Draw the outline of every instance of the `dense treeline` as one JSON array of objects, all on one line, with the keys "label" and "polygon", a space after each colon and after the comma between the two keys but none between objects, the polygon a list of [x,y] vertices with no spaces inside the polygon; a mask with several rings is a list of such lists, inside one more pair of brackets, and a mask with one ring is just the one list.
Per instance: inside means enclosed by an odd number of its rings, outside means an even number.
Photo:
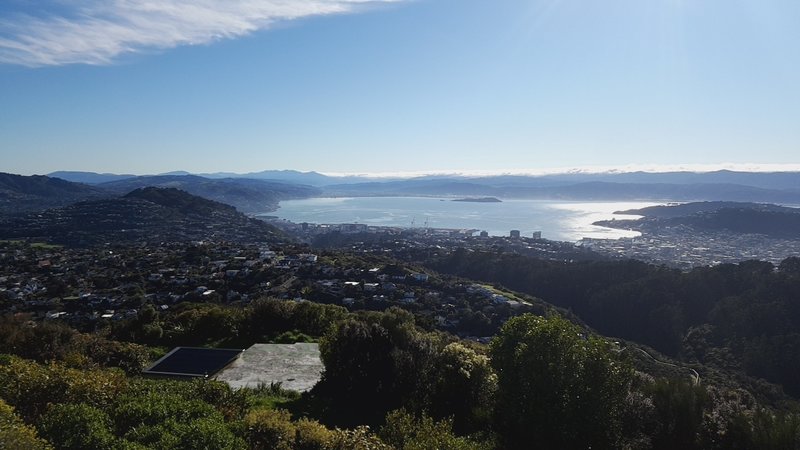
[{"label": "dense treeline", "polygon": [[[301,396],[275,386],[236,390],[216,381],[175,381],[139,378],[113,367],[117,360],[82,361],[71,351],[53,351],[0,358],[0,445],[23,441],[28,448],[99,449],[342,449],[527,449],[531,448],[724,449],[792,449],[800,439],[800,419],[795,415],[766,411],[744,390],[723,390],[694,383],[687,377],[660,380],[633,370],[627,351],[558,316],[544,317],[528,314],[509,320],[488,347],[457,340],[453,335],[419,329],[412,314],[394,307],[384,312],[348,313],[334,307],[264,299],[245,308],[186,307],[175,316],[188,315],[179,321],[147,312],[116,331],[132,336],[149,324],[177,331],[177,323],[192,331],[180,335],[182,339],[238,339],[281,335],[288,330],[319,335],[324,369],[322,382],[312,391]],[[3,336],[16,336],[16,346],[3,348],[5,352],[30,351],[31,344],[57,334],[58,325],[34,324],[6,318]],[[203,331],[210,316],[232,321],[229,333]],[[77,333],[52,348],[68,350],[86,336]]]},{"label": "dense treeline", "polygon": [[430,262],[432,267],[444,272],[500,284],[538,297],[557,306],[570,309],[589,325],[604,335],[616,336],[648,345],[668,355],[727,369],[736,369],[781,385],[791,396],[800,397],[800,264],[800,258],[787,258],[777,268],[767,262],[753,261],[698,268],[685,272],[635,261],[600,261],[567,263],[539,260],[514,255],[458,250],[442,259]]}]

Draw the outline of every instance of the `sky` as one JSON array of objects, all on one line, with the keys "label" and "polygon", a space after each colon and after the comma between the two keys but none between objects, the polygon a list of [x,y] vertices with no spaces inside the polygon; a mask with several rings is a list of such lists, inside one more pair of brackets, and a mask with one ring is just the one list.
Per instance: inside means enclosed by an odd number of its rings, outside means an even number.
[{"label": "sky", "polygon": [[537,172],[586,167],[621,168],[800,168],[800,3],[796,0],[194,0],[2,0],[0,12],[0,171],[30,175],[65,170],[144,174],[181,170],[199,173],[290,169],[328,173]]}]

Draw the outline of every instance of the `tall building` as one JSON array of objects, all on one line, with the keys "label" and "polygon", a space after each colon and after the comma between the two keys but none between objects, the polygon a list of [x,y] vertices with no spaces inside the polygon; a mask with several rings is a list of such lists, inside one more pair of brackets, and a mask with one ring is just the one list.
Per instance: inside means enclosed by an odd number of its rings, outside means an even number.
[{"label": "tall building", "polygon": [[520,231],[518,230],[511,230],[510,233],[510,237],[513,238],[520,238],[521,236]]}]

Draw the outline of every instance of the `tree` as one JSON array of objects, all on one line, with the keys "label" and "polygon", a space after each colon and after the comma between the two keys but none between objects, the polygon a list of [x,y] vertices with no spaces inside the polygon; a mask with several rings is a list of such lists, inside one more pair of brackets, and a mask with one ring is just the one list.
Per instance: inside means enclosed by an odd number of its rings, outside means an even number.
[{"label": "tree", "polygon": [[320,390],[331,396],[338,404],[345,405],[337,416],[341,423],[352,425],[363,423],[376,424],[391,410],[406,406],[419,410],[425,407],[430,391],[435,359],[441,345],[436,336],[416,330],[412,314],[397,308],[391,308],[383,313],[371,313],[341,322],[324,336],[320,343],[321,358],[325,366]]},{"label": "tree", "polygon": [[392,407],[386,404],[395,401],[385,398],[391,394],[393,381],[396,376],[391,355],[394,346],[387,330],[379,324],[350,319],[341,323],[323,338],[320,344],[321,357],[325,367],[322,386],[333,398],[348,402],[354,424],[359,423],[363,418],[374,417],[374,412],[380,410],[381,414]]},{"label": "tree", "polygon": [[430,385],[432,392],[425,408],[436,418],[452,417],[455,430],[461,433],[468,433],[484,430],[488,427],[491,416],[497,384],[497,378],[493,371],[488,357],[458,342],[454,342],[445,346],[434,362],[435,367]]},{"label": "tree", "polygon": [[547,318],[526,314],[508,321],[491,344],[492,364],[498,376],[498,391],[495,418],[495,424],[507,448],[613,448],[618,446],[621,438],[621,413],[632,376],[632,369],[614,353],[606,341],[587,335],[584,330],[559,317]]},{"label": "tree", "polygon": [[672,380],[660,380],[645,389],[652,399],[654,406],[657,426],[653,437],[653,449],[669,449],[673,448],[690,449],[699,448],[699,438],[698,434],[702,426],[704,410],[709,406],[709,397],[705,389],[701,386],[694,386],[684,381]]}]

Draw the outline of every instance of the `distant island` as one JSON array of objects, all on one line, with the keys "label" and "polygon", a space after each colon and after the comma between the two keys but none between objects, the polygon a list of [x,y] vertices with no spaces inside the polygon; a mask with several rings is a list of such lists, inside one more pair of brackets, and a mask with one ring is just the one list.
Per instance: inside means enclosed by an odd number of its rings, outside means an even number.
[{"label": "distant island", "polygon": [[460,202],[466,202],[487,203],[499,203],[503,201],[495,197],[481,197],[479,198],[466,198],[454,199],[451,201]]}]

